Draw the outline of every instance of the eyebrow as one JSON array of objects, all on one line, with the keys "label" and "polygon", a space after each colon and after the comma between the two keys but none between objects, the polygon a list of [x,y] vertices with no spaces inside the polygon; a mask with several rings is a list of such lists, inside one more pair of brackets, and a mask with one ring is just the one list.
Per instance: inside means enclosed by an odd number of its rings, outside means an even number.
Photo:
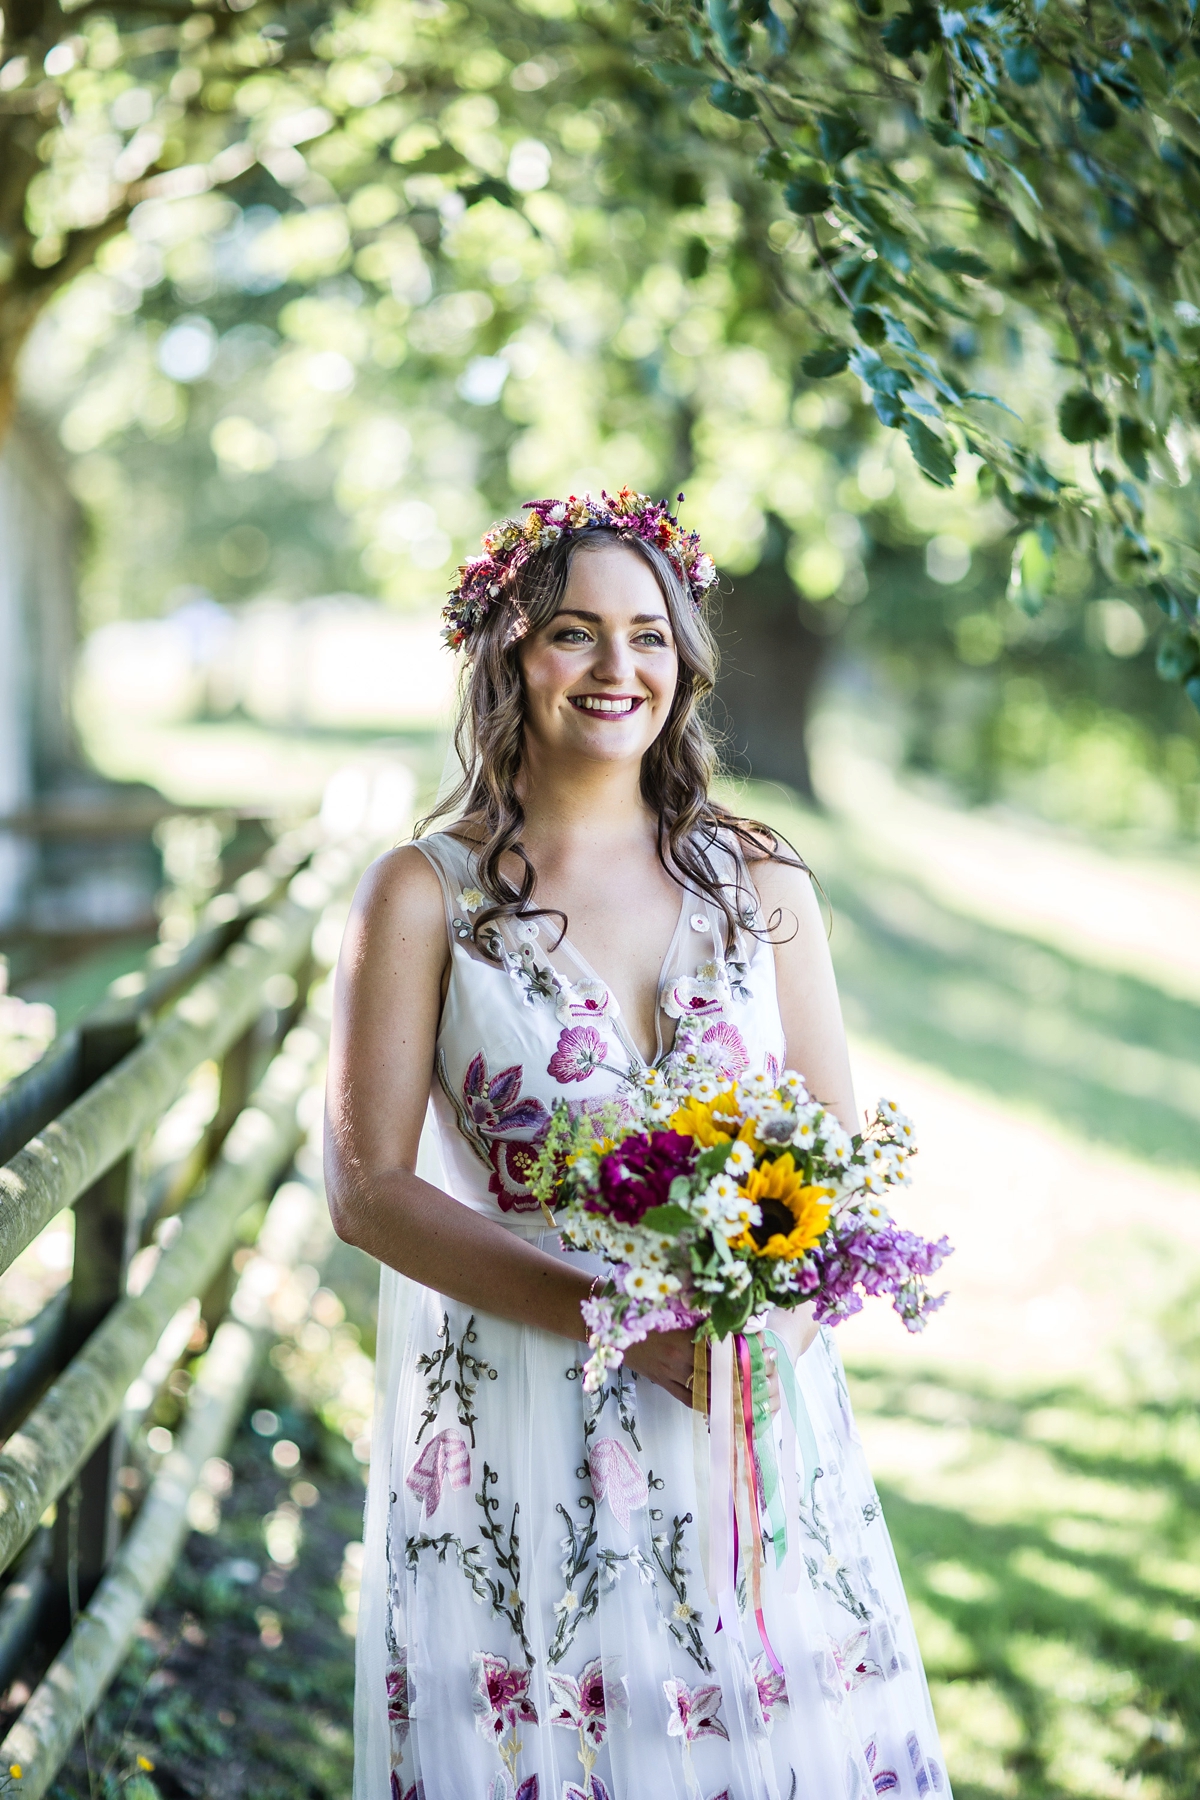
[{"label": "eyebrow", "polygon": [[[604,623],[603,615],[574,608],[561,608],[556,617],[568,615],[593,623],[600,624]],[[663,614],[639,614],[631,622],[636,625],[653,623],[669,625],[669,619]]]}]

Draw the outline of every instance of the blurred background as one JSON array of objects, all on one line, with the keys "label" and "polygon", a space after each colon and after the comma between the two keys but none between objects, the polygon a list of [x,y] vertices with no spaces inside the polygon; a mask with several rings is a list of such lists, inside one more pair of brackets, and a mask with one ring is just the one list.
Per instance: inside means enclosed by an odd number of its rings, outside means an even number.
[{"label": "blurred background", "polygon": [[[807,381],[759,247],[768,230],[710,132],[703,163],[618,85],[596,40],[584,57],[543,11],[522,34],[430,5],[361,21],[330,49],[327,80],[353,102],[336,127],[319,91],[241,71],[226,98],[255,122],[261,158],[221,192],[184,166],[161,177],[42,316],[22,356],[17,417],[0,458],[0,1078],[15,1074],[158,943],[186,943],[206,903],[364,766],[429,801],[442,771],[456,672],[438,637],[440,597],[483,528],[527,497],[629,486],[674,496],[723,571],[716,618],[726,668],[715,704],[729,796],[788,835],[826,893],[861,1105],[890,1092],[916,1117],[922,1149],[911,1223],[955,1242],[950,1301],[919,1340],[872,1310],[840,1331],[861,1421],[912,1596],[956,1791],[970,1800],[1200,1793],[1200,1323],[1200,721],[1181,691],[1156,680],[1144,600],[1068,549],[1045,607],[1032,617],[1006,597],[1014,524],[963,457],[952,490],[926,483],[899,434],[882,431],[858,384]],[[234,1497],[197,1528],[224,1547],[221,1582],[184,1572],[146,1637],[158,1710],[141,1725],[164,1792],[348,1795],[349,1688],[362,1467],[368,1458],[374,1271],[340,1250],[270,1373],[236,1455]],[[2,1324],[28,1318],[70,1264],[58,1224],[0,1282]],[[250,1675],[235,1708],[180,1635],[195,1617],[235,1634]],[[1022,411],[1038,405],[1038,343],[1005,360],[1002,338],[980,381]],[[114,51],[100,111],[126,133],[150,116],[150,93]],[[1194,446],[1179,442],[1176,529],[1195,538]],[[301,1767],[276,1728],[282,1707],[305,1741]],[[97,1728],[116,1734],[144,1668]]]}]

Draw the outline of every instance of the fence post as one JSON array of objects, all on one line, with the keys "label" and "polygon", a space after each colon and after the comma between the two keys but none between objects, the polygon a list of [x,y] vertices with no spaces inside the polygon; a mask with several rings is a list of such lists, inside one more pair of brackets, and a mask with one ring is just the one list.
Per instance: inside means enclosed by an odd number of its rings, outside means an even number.
[{"label": "fence post", "polygon": [[[64,1368],[124,1293],[129,1260],[137,1248],[139,1232],[134,1152],[122,1156],[76,1203],[74,1260],[58,1355],[59,1366]],[[55,1636],[69,1627],[69,1601],[86,1606],[118,1544],[119,1521],[114,1504],[123,1447],[119,1422],[95,1451],[77,1478],[77,1497],[68,1489],[57,1508],[51,1571],[50,1628]],[[116,1000],[100,1006],[80,1023],[80,1090],[85,1090],[138,1045],[146,1017],[138,1000]]]}]

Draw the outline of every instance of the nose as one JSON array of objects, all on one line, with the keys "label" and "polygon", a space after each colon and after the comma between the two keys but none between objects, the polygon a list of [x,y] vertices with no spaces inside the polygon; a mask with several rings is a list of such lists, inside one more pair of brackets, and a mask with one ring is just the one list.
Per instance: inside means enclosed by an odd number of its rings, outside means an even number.
[{"label": "nose", "polygon": [[622,688],[628,688],[636,681],[637,665],[632,648],[620,634],[604,632],[598,638],[596,653],[590,673],[596,681]]}]

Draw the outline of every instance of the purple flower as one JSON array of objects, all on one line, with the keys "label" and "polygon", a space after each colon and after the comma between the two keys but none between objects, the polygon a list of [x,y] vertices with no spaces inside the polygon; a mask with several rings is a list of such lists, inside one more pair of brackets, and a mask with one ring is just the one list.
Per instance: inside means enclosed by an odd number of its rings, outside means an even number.
[{"label": "purple flower", "polygon": [[945,1296],[931,1296],[925,1283],[952,1251],[948,1239],[931,1242],[890,1222],[879,1228],[870,1228],[852,1219],[808,1253],[815,1280],[805,1270],[799,1284],[801,1292],[816,1292],[816,1321],[845,1319],[861,1309],[862,1296],[890,1295],[895,1310],[910,1331],[922,1330],[929,1314],[943,1304]]},{"label": "purple flower", "polygon": [[637,1224],[650,1208],[668,1203],[671,1183],[679,1176],[690,1173],[698,1150],[694,1140],[672,1131],[656,1131],[649,1134],[632,1134],[601,1160],[599,1168],[599,1192],[588,1196],[585,1202],[586,1210],[607,1216],[622,1224]]},{"label": "purple flower", "polygon": [[556,1048],[548,1063],[548,1072],[558,1083],[584,1082],[595,1069],[602,1065],[608,1052],[608,1043],[593,1026],[579,1026],[564,1029],[560,1034]]}]

